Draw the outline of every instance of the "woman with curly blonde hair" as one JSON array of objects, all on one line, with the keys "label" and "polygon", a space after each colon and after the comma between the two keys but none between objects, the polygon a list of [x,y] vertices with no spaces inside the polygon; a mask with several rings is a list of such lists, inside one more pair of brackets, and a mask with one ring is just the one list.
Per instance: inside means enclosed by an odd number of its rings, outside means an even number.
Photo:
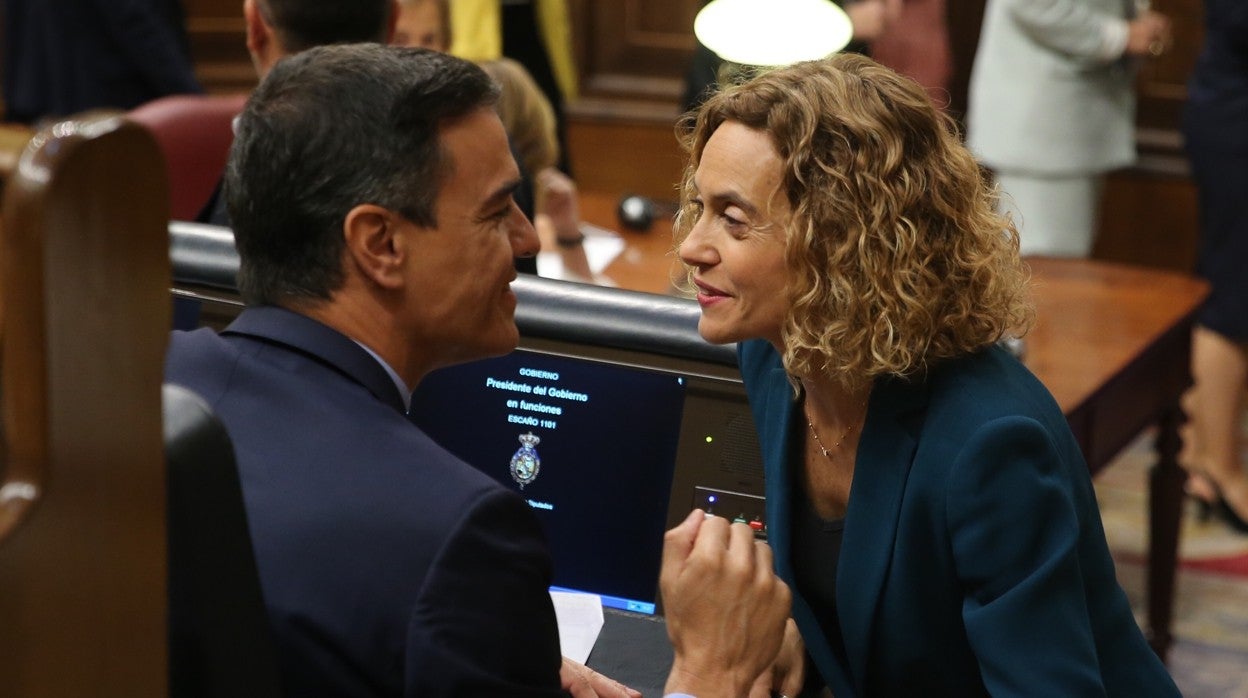
[{"label": "woman with curly blonde hair", "polygon": [[861,56],[846,54],[771,71],[712,96],[685,125],[690,156],[676,238],[703,311],[698,330],[711,342],[736,342],[766,467],[767,529],[777,572],[794,590],[792,639],[763,683],[794,696],[804,681],[829,687],[835,695],[1178,695],[1173,683],[1143,638],[1114,574],[1087,468],[1061,411],[1043,386],[998,342],[1026,331],[1032,317],[1014,224],[994,211],[996,195],[954,129],[917,84]]}]

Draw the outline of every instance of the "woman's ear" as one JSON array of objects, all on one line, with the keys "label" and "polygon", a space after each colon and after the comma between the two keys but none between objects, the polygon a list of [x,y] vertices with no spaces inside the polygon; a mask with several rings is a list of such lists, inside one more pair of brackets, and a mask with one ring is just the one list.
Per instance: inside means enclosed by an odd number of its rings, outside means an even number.
[{"label": "woman's ear", "polygon": [[344,219],[343,230],[347,258],[362,277],[385,289],[393,290],[402,287],[405,278],[403,272],[407,262],[407,242],[401,234],[403,225],[411,225],[401,215],[383,207],[371,204],[361,204],[351,209]]}]

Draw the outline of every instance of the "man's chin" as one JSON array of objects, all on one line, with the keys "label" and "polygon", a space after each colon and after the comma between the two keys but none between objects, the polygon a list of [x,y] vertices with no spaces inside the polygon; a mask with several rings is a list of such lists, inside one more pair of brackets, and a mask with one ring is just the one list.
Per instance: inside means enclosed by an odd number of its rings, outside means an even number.
[{"label": "man's chin", "polygon": [[482,354],[478,358],[491,358],[506,355],[518,348],[520,336],[518,330],[513,323],[508,331],[501,331],[496,337],[482,342],[481,350]]}]

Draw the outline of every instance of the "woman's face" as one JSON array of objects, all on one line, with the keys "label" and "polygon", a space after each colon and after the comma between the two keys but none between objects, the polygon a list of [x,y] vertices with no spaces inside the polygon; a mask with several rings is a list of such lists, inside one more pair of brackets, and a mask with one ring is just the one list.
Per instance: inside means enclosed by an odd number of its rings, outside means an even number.
[{"label": "woman's face", "polygon": [[724,343],[763,337],[781,348],[781,329],[788,306],[786,290],[785,237],[791,209],[780,188],[782,164],[768,134],[729,120],[718,127],[707,142],[693,179],[697,221],[679,249],[680,259],[693,268],[702,314],[698,330],[709,342]]}]

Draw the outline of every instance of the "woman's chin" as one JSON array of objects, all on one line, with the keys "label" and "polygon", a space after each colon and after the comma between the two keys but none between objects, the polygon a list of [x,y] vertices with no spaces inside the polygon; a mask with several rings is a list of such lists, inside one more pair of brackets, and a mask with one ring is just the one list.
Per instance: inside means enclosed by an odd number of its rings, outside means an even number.
[{"label": "woman's chin", "polygon": [[709,343],[716,344],[726,344],[743,340],[733,328],[720,323],[708,322],[704,316],[700,321],[698,327],[699,334]]}]

